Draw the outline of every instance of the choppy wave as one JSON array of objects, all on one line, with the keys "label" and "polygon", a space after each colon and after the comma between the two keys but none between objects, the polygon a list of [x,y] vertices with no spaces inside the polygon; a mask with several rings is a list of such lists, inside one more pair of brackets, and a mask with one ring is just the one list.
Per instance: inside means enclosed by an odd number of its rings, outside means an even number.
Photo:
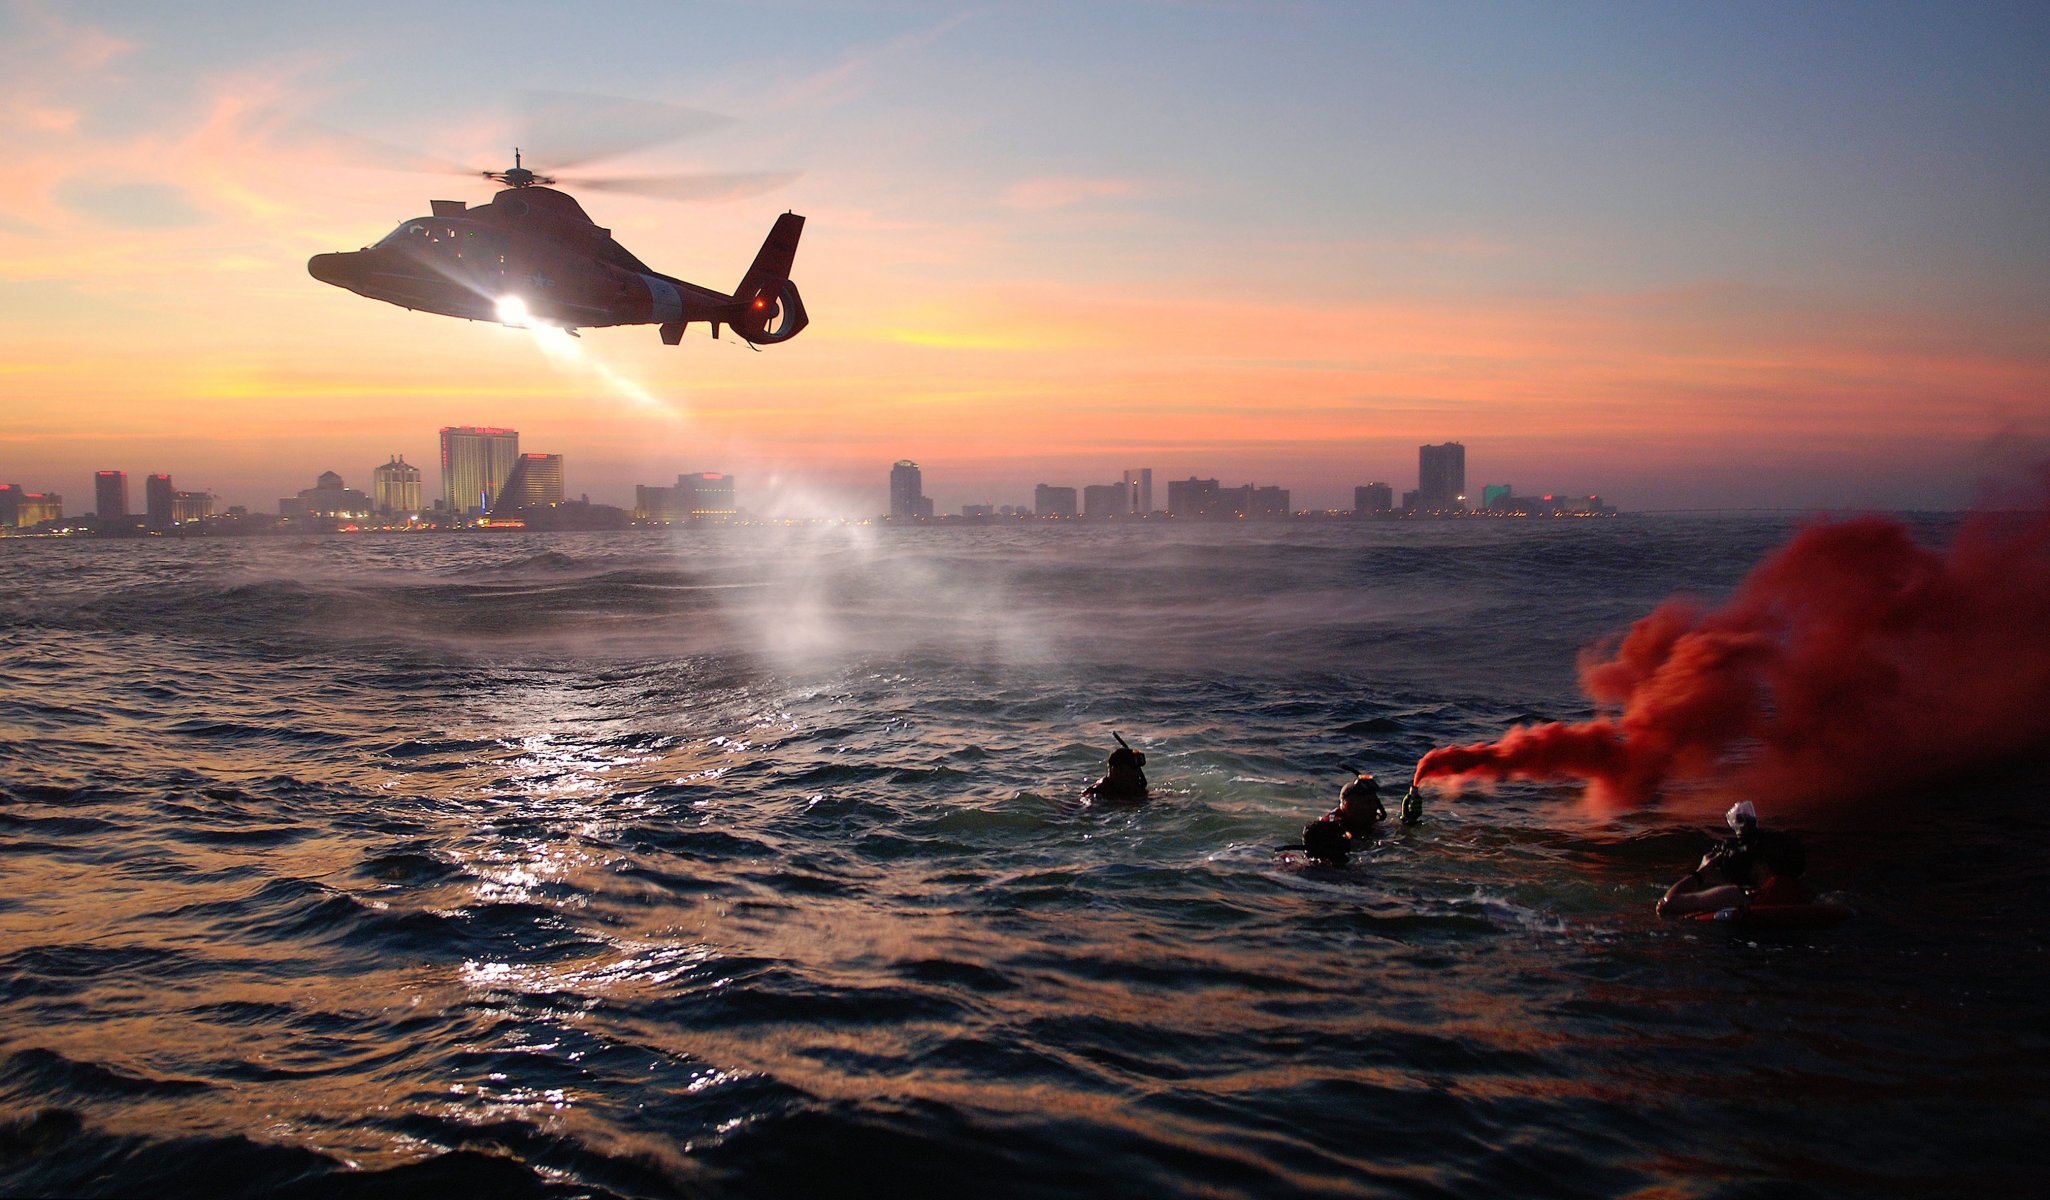
[{"label": "choppy wave", "polygon": [[[1275,857],[1351,766],[1401,777],[1429,747],[1581,711],[1572,658],[1676,589],[1716,595],[1786,532],[1776,523],[1617,521],[1238,528],[794,530],[106,545],[0,542],[0,1157],[4,1194],[669,1196],[1205,1194],[1259,1196],[1877,1196],[2012,1190],[2044,1108],[2044,817],[2036,778],[1960,780],[1924,826],[1813,830],[1814,874],[1865,912],[1829,933],[1747,938],[1653,922],[1649,903],[1701,850],[1707,833],[1676,814],[1589,812],[1561,788],[1433,797],[1423,826],[1391,832],[1345,870],[1288,868]],[[1136,808],[1078,805],[1115,728],[1145,750],[1159,800]]]}]

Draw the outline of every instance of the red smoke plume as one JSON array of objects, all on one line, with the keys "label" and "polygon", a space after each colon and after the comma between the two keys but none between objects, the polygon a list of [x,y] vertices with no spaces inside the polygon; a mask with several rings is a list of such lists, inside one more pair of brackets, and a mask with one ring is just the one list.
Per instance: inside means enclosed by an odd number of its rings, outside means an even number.
[{"label": "red smoke plume", "polygon": [[1518,726],[1496,743],[1435,749],[1420,762],[1417,776],[1477,780],[1583,778],[1595,798],[1639,804],[1670,783],[1720,782],[1789,805],[1892,792],[2050,749],[2050,514],[1972,515],[1947,550],[1923,547],[1895,520],[1874,516],[1809,527],[1752,570],[1725,605],[1710,611],[1683,599],[1665,602],[1612,647],[1582,653],[1582,689],[1608,714],[1583,723]]}]

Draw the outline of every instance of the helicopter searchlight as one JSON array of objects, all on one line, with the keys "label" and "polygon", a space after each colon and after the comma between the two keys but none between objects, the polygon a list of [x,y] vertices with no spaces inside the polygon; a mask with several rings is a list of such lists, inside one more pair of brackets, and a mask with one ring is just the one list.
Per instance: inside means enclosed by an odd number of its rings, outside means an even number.
[{"label": "helicopter searchlight", "polygon": [[528,322],[530,315],[525,302],[518,295],[507,295],[499,299],[496,304],[497,319],[502,324],[514,327],[525,327]]}]

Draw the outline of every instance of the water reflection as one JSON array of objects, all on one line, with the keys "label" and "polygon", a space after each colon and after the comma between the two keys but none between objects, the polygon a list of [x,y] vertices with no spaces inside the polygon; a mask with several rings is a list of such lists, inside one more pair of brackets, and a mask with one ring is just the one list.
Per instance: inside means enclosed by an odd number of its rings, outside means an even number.
[{"label": "water reflection", "polygon": [[[370,643],[320,631],[328,596],[275,563],[224,586],[191,561],[173,605],[156,579],[88,579],[77,602],[47,596],[0,641],[1,707],[0,1084],[18,1112],[54,1105],[80,1115],[80,1159],[118,1174],[141,1147],[184,1162],[286,1144],[374,1168],[469,1147],[583,1191],[716,1193],[731,1170],[757,1194],[798,1194],[777,1163],[828,1163],[851,1184],[901,1185],[911,1163],[945,1186],[1069,1195],[1105,1181],[1160,1192],[1626,1195],[1732,1186],[1945,1191],[1902,1146],[1901,1096],[1932,1117],[1927,1146],[1966,1126],[2019,1145],[2041,1089],[2025,1053],[2041,989],[2041,914],[2012,899],[2042,892],[2041,821],[2022,803],[1967,842],[1960,801],[1867,879],[1830,882],[1914,900],[1823,940],[1755,943],[1656,925],[1648,907],[1694,840],[1668,817],[1596,818],[1535,789],[1444,799],[1340,873],[1283,870],[1271,850],[1323,806],[1335,762],[1400,761],[1570,700],[1516,677],[1461,691],[1492,645],[1510,656],[1525,612],[1486,581],[1529,571],[1529,546],[1351,546],[1320,530],[1312,545],[1099,545],[1074,562],[1036,559],[1044,543],[971,548],[984,582],[1015,572],[1035,592],[1117,628],[1112,651],[1176,640],[1152,598],[1094,582],[1106,557],[1177,566],[1207,626],[1127,671],[1040,661],[942,622],[786,675],[772,657],[539,645],[520,611],[488,614],[520,636]],[[1417,685],[1436,627],[1400,629],[1385,651],[1353,640],[1360,609],[1319,625],[1317,598],[1393,575],[1481,592],[1460,618],[1503,612],[1448,674]],[[1639,589],[1661,594],[1714,553],[1646,541],[1543,580],[1551,612],[1569,627]],[[511,543],[438,541],[431,571],[374,551],[417,595],[357,587],[346,600],[464,623]],[[607,564],[619,542],[568,539],[541,598],[621,622],[646,600],[646,563]],[[1062,806],[1100,763],[1102,729],[1142,722],[1163,802],[1113,813]],[[1289,656],[1206,652],[1232,631],[1233,595],[1252,571],[1295,597]],[[655,581],[678,585],[744,569],[710,542]],[[33,1194],[66,1191],[42,1165],[0,1165],[0,1184]],[[825,598],[869,586],[815,561]],[[1817,855],[1818,872],[1880,854],[1869,844]],[[196,619],[234,588],[241,625]],[[353,547],[322,546],[321,570],[348,575]]]}]

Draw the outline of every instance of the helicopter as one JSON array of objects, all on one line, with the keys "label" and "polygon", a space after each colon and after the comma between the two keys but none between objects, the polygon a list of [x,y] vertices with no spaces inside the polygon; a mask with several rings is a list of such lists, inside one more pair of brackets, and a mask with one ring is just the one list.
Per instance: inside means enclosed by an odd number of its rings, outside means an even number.
[{"label": "helicopter", "polygon": [[544,325],[575,333],[579,328],[655,324],[665,345],[678,345],[691,322],[707,322],[715,339],[724,325],[753,347],[787,342],[805,328],[809,319],[790,273],[805,218],[790,211],[779,216],[734,291],[725,293],[656,271],[630,253],[549,178],[526,168],[516,147],[512,169],[480,173],[505,185],[487,204],[472,208],[463,201],[433,200],[430,215],[405,221],[376,244],[357,251],[316,254],[307,263],[309,274],[319,281],[412,310],[515,326]]}]

